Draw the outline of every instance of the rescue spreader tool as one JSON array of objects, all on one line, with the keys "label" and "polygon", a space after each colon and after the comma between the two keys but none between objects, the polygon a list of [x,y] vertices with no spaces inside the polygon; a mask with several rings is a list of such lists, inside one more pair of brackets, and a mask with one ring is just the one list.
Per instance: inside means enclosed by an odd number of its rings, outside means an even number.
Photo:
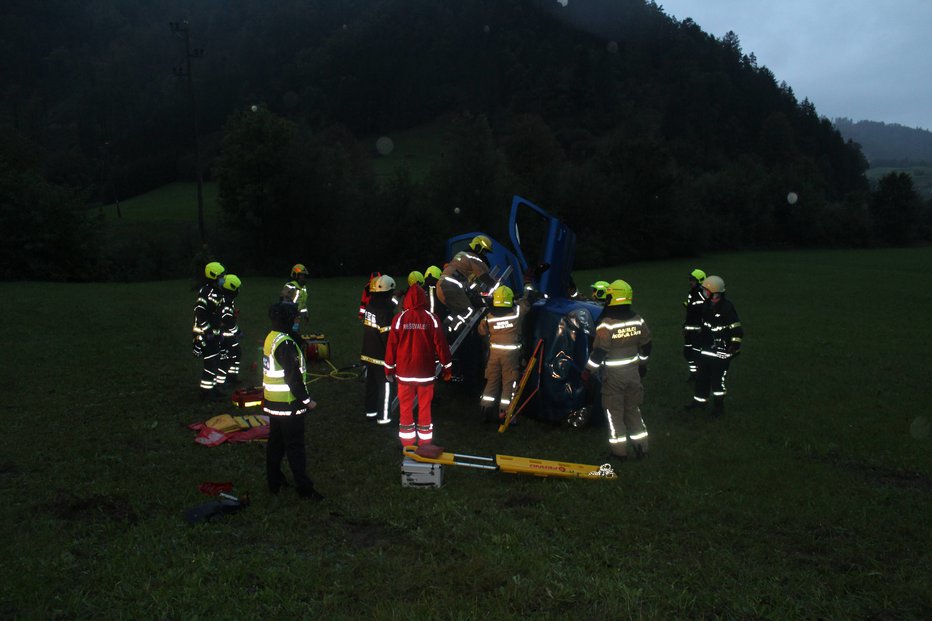
[{"label": "rescue spreader tool", "polygon": [[498,455],[494,457],[476,456],[444,452],[433,458],[417,454],[417,446],[406,446],[403,450],[404,456],[419,462],[455,466],[461,466],[486,470],[495,470],[511,474],[524,474],[542,477],[580,478],[587,479],[614,479],[618,477],[608,463],[600,466],[504,455]]}]

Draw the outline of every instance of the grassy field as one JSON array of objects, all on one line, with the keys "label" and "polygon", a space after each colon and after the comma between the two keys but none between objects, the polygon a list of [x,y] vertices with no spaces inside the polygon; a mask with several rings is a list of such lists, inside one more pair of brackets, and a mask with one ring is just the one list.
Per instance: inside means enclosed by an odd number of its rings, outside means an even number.
[{"label": "grassy field", "polygon": [[[399,168],[406,167],[415,179],[422,179],[429,171],[431,166],[443,155],[443,137],[448,125],[447,120],[438,120],[432,123],[397,132],[390,132],[384,136],[373,137],[363,140],[370,147],[374,155],[372,162],[377,181],[383,183],[391,179]],[[383,154],[378,149],[379,139],[387,138],[391,140],[391,151]]]},{"label": "grassy field", "polygon": [[[308,421],[309,470],[327,499],[320,504],[302,504],[289,490],[272,497],[264,489],[264,446],[256,444],[201,448],[186,425],[232,408],[196,402],[198,366],[189,349],[193,292],[187,282],[70,285],[39,283],[1,283],[5,432],[0,443],[0,514],[6,527],[0,576],[0,617],[7,619],[194,619],[198,618],[453,619],[932,619],[932,439],[930,435],[932,248],[921,249],[730,254],[705,257],[698,266],[723,276],[746,329],[744,353],[731,367],[727,413],[722,419],[683,413],[689,394],[679,332],[689,262],[646,263],[576,274],[577,283],[624,277],[635,287],[635,304],[656,335],[643,413],[651,435],[651,457],[619,467],[616,481],[556,480],[450,468],[441,489],[402,489],[397,428],[378,427],[362,418],[362,383],[323,377],[310,386],[320,405]],[[435,406],[436,442],[453,451],[477,455],[505,454],[600,464],[608,453],[605,428],[573,430],[529,420],[501,435],[479,422],[476,396],[443,385]],[[312,280],[310,316],[331,341],[336,366],[354,363],[362,331],[355,318],[361,279]],[[207,500],[196,489],[204,481],[234,481],[237,491],[251,491],[252,506],[217,523],[192,527],[182,521],[182,510]],[[282,282],[247,278],[240,299],[247,377],[267,327],[264,312]]]}]

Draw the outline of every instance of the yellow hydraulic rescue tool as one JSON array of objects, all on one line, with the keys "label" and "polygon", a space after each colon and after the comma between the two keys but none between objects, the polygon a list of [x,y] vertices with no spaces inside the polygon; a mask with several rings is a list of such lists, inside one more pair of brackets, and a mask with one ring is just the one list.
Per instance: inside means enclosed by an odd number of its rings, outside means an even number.
[{"label": "yellow hydraulic rescue tool", "polygon": [[618,477],[608,463],[601,466],[501,455],[491,457],[475,456],[443,452],[433,458],[418,454],[416,446],[405,446],[404,456],[419,462],[455,466],[461,466],[489,470],[495,470],[512,474],[525,474],[543,477],[581,478],[588,479],[614,479]]}]

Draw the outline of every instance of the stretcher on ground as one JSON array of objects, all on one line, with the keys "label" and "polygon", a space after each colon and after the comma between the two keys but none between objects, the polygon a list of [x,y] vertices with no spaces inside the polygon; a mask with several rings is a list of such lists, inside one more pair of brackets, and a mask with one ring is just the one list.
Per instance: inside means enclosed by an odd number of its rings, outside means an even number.
[{"label": "stretcher on ground", "polygon": [[522,474],[543,477],[580,478],[597,480],[616,479],[617,475],[608,463],[601,466],[505,455],[497,455],[493,457],[477,456],[444,452],[432,457],[418,454],[416,446],[406,446],[403,450],[404,457],[418,462],[454,466],[460,466],[488,470],[495,470],[511,474]]}]

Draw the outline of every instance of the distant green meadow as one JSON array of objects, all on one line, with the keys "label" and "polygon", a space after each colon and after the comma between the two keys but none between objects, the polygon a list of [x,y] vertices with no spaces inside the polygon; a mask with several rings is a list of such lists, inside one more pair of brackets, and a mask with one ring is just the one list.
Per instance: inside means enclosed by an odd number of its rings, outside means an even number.
[{"label": "distant green meadow", "polygon": [[[768,252],[712,255],[692,261],[642,263],[575,273],[582,288],[597,279],[625,278],[634,288],[634,303],[655,334],[642,412],[650,434],[650,457],[616,466],[618,480],[560,480],[447,467],[441,489],[402,488],[397,426],[378,427],[362,416],[363,383],[328,377],[329,366],[316,364],[310,390],[320,404],[307,421],[310,473],[327,499],[317,505],[303,502],[289,489],[274,497],[265,490],[263,444],[199,446],[187,426],[222,412],[240,413],[226,403],[203,406],[197,401],[198,362],[189,351],[194,291],[188,281],[117,284],[0,283],[4,355],[0,358],[5,429],[0,445],[0,514],[6,526],[0,568],[0,617],[7,619],[279,619],[932,619],[932,388],[932,286],[932,248],[861,251]],[[730,370],[725,416],[683,412],[690,394],[680,337],[687,273],[695,267],[722,276],[747,332],[742,353]],[[607,431],[602,425],[581,430],[525,419],[502,435],[480,421],[477,394],[442,384],[434,408],[437,443],[458,454],[527,456],[597,465],[608,460]],[[363,277],[310,281],[311,326],[330,340],[334,367],[348,367],[357,361],[361,335],[356,311]],[[244,378],[258,382],[256,349],[267,331],[266,309],[288,275],[279,279],[245,278],[238,302],[244,334]],[[251,506],[218,522],[191,527],[182,520],[182,511],[209,499],[196,489],[206,481],[229,481],[252,498]]]}]

